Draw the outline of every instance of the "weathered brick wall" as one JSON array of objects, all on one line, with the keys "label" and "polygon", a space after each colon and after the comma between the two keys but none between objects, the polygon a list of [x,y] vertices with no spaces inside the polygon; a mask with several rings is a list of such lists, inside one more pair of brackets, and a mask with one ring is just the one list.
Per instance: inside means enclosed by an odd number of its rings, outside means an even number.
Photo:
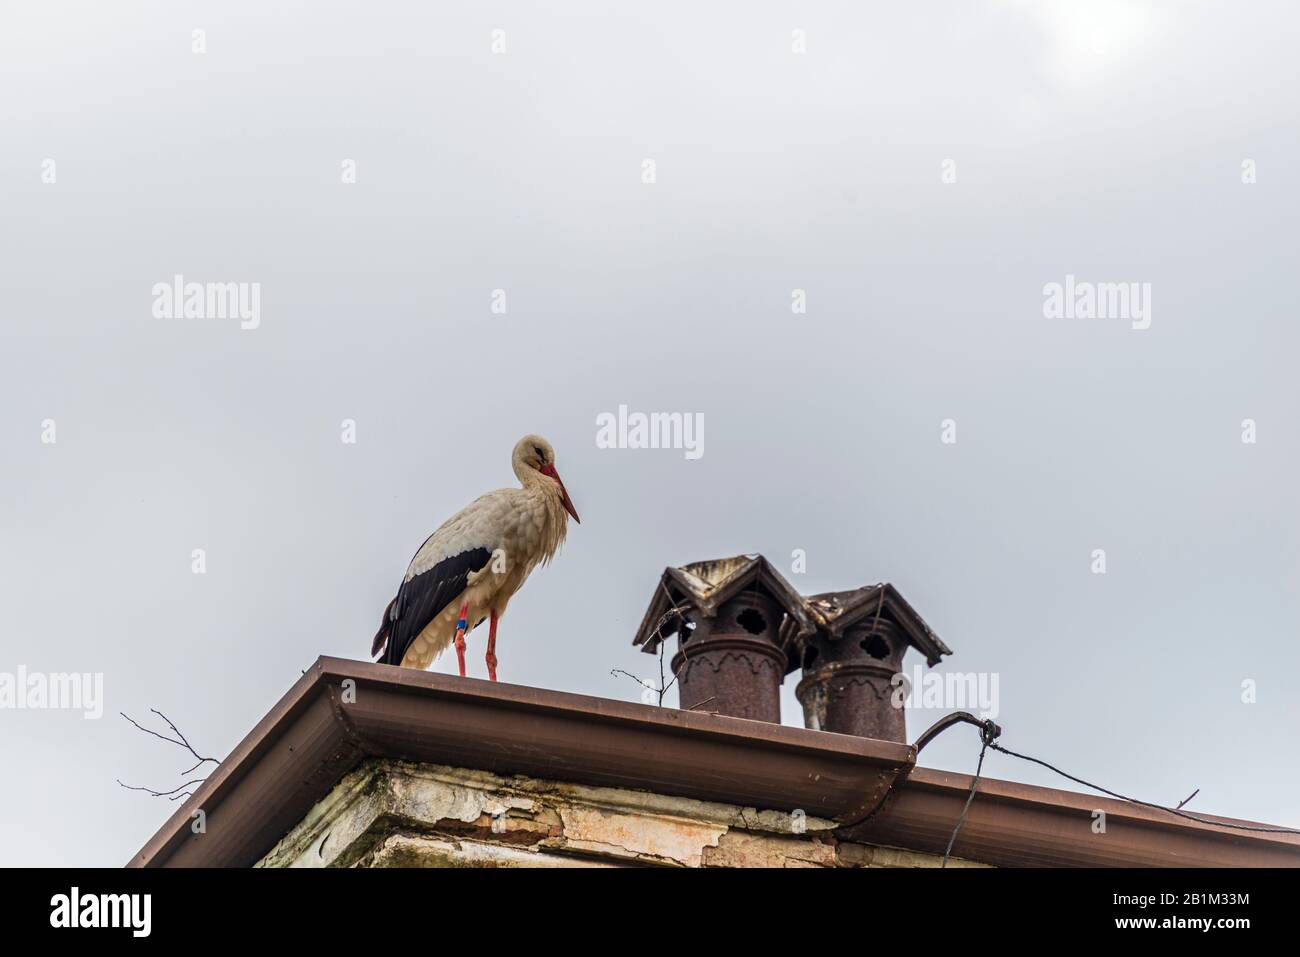
[{"label": "weathered brick wall", "polygon": [[[802,815],[687,799],[628,789],[599,788],[521,777],[504,778],[483,771],[384,760],[367,763],[349,775],[267,854],[258,866],[277,867],[523,866],[546,867],[663,865],[693,867],[938,866],[936,855],[836,841],[830,821]],[[953,859],[948,866],[979,866]]]}]

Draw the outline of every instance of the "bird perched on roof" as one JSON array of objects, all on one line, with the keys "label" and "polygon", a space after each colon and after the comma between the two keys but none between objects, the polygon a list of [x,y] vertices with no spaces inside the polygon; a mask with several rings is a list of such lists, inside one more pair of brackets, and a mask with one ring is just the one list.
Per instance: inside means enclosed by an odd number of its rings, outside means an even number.
[{"label": "bird perched on roof", "polygon": [[565,539],[568,515],[581,522],[555,466],[555,451],[547,440],[531,433],[517,442],[512,453],[512,468],[522,487],[498,489],[481,496],[442,525],[422,545],[410,563],[396,596],[388,605],[372,645],[372,656],[383,652],[381,662],[425,670],[446,647],[455,642],[460,675],[465,676],[465,634],[490,617],[490,628],[485,659],[491,681],[497,680],[495,646],[498,622],[508,603],[536,565],[548,563]]}]

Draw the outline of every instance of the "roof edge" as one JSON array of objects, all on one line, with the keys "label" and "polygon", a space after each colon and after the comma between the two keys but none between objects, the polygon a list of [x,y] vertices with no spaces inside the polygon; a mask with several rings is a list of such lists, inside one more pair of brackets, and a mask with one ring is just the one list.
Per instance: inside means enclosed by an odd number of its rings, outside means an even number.
[{"label": "roof edge", "polygon": [[[1001,866],[1106,867],[1300,867],[1300,834],[1228,829],[1217,824],[1265,828],[1271,825],[1205,814],[1202,824],[1160,810],[1102,796],[983,777],[952,850],[955,856]],[[972,777],[918,766],[875,815],[863,822],[836,830],[843,838],[942,854],[970,793]],[[1105,830],[1099,834],[1094,828],[1099,812],[1105,814]]]},{"label": "roof edge", "polygon": [[[798,809],[841,822],[837,832],[847,839],[941,854],[971,790],[970,776],[915,767],[915,748],[904,744],[322,656],[309,668],[198,789],[143,846],[128,866],[249,866],[258,860],[354,767],[367,757],[388,757],[698,798],[772,810]],[[1006,866],[1300,866],[1300,835],[1233,830],[1221,825],[1268,826],[1199,814],[1202,823],[1110,798],[982,777],[953,851],[959,857]],[[189,824],[200,808],[206,815],[206,833],[194,834]],[[1105,833],[1092,831],[1098,810],[1106,814]]]},{"label": "roof edge", "polygon": [[[876,808],[899,776],[914,766],[916,749],[906,744],[822,733],[776,724],[459,677],[360,661],[321,657],[132,859],[129,866],[249,866],[257,861],[349,771],[367,757],[389,757],[594,785],[628,788],[778,810],[806,809],[807,813],[843,822],[860,819]],[[206,832],[194,834],[189,823],[200,808],[205,814]]]}]

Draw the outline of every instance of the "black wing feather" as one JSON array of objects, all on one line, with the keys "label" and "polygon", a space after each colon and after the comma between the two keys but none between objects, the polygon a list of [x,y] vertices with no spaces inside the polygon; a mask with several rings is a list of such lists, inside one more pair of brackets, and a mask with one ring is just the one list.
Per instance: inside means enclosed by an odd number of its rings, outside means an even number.
[{"label": "black wing feather", "polygon": [[389,605],[376,642],[376,647],[385,631],[388,636],[381,663],[399,665],[411,644],[424,628],[450,604],[467,587],[469,575],[484,568],[491,558],[491,552],[486,547],[477,547],[444,559],[422,573],[403,583],[395,599]]}]

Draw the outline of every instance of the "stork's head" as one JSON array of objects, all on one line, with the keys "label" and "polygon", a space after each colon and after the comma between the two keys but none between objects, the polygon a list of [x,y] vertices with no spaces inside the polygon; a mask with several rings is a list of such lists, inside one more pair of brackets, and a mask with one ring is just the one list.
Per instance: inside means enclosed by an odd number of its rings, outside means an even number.
[{"label": "stork's head", "polygon": [[580,523],[580,519],[555,466],[555,455],[552,445],[544,438],[535,434],[530,434],[523,437],[515,446],[512,459],[513,468],[516,474],[525,485],[529,484],[530,473],[538,473],[545,477],[543,481],[552,482],[557,486],[562,505],[575,521]]}]

